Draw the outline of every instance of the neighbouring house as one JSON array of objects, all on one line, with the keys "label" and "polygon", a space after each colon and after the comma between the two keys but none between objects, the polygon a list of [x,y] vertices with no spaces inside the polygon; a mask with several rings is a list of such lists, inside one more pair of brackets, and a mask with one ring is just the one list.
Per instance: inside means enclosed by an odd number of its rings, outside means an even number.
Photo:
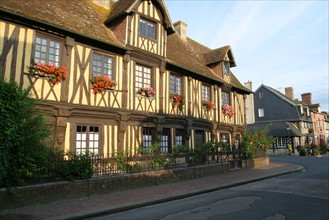
[{"label": "neighbouring house", "polygon": [[181,21],[172,23],[169,13],[163,0],[87,0],[71,1],[54,0],[50,1],[38,0],[0,0],[0,77],[4,77],[6,81],[16,81],[21,88],[30,88],[31,96],[38,100],[37,109],[46,113],[49,125],[53,127],[52,146],[78,153],[90,152],[110,156],[123,151],[134,155],[140,147],[146,148],[156,141],[160,143],[162,152],[170,152],[176,145],[186,145],[193,149],[209,141],[226,141],[231,144],[239,142],[242,133],[246,126],[245,97],[252,92],[242,85],[231,71],[237,65],[230,46],[212,49],[189,38],[186,34],[187,25]]},{"label": "neighbouring house", "polygon": [[320,104],[313,104],[312,99],[312,93],[303,93],[302,95],[301,93],[302,103],[306,104],[309,108],[312,121],[313,125],[314,140],[313,143],[319,145],[329,144],[329,122],[328,113],[326,112],[321,112],[320,108]]},{"label": "neighbouring house", "polygon": [[312,123],[308,107],[300,103],[296,103],[294,100],[293,87],[285,88],[285,94],[266,85],[263,84],[257,88],[254,94],[254,107],[255,123],[247,125],[249,129],[259,128],[264,128],[269,125],[269,133],[276,138],[271,150],[270,148],[267,153],[272,153],[279,154],[288,153],[288,145],[291,144],[292,149],[292,153],[297,153],[296,148],[300,145],[307,143],[310,133],[308,132],[311,127],[312,129]]}]

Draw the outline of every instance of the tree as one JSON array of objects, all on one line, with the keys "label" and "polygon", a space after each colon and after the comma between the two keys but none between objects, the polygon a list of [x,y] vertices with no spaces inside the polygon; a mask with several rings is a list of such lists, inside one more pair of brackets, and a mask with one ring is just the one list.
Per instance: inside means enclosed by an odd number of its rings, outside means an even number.
[{"label": "tree", "polygon": [[33,173],[38,164],[45,162],[45,154],[49,154],[50,150],[46,145],[46,141],[49,135],[49,130],[44,122],[44,118],[41,114],[37,114],[34,109],[35,101],[29,97],[29,90],[23,90],[14,82],[7,82],[2,78],[0,76],[0,161],[0,186],[11,186],[19,184],[27,178],[33,175]]}]

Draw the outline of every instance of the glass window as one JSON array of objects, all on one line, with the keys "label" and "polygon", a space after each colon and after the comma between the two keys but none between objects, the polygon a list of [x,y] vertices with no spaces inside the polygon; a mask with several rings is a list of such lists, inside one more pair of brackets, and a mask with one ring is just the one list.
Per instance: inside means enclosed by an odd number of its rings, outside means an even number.
[{"label": "glass window", "polygon": [[170,93],[172,94],[176,94],[181,95],[181,77],[177,75],[171,74],[170,77]]},{"label": "glass window", "polygon": [[264,117],[264,109],[263,108],[259,108],[258,111],[259,117]]},{"label": "glass window", "polygon": [[277,140],[277,148],[285,148],[287,146],[286,143],[286,138],[284,137],[278,137]]},{"label": "glass window", "polygon": [[152,39],[155,40],[155,23],[145,20],[141,18],[139,22],[140,27],[139,30],[139,34],[140,34],[147,37]]},{"label": "glass window", "polygon": [[204,85],[202,85],[202,101],[209,101],[211,99],[210,94],[210,86]]},{"label": "glass window", "polygon": [[263,91],[259,91],[258,96],[259,94],[259,99],[263,99]]},{"label": "glass window", "polygon": [[226,104],[230,105],[230,101],[229,94],[228,92],[223,92],[222,90],[221,95],[221,97],[222,105]]},{"label": "glass window", "polygon": [[183,138],[184,130],[182,129],[176,129],[175,132],[175,146],[179,146],[184,144]]},{"label": "glass window", "polygon": [[164,128],[162,133],[160,142],[161,146],[161,152],[166,153],[168,153],[170,149],[169,150],[170,136],[170,129],[168,128]]},{"label": "glass window", "polygon": [[224,62],[223,65],[223,73],[228,75],[229,73],[229,63],[228,62]]},{"label": "glass window", "polygon": [[42,64],[46,64],[50,63],[56,66],[60,65],[61,44],[59,40],[51,39],[44,36],[41,36],[37,35],[35,39],[35,44],[34,61]]},{"label": "glass window", "polygon": [[108,77],[108,78],[112,78],[113,59],[114,58],[98,53],[94,52],[93,55],[92,70],[92,74],[93,76],[100,75],[104,75]]},{"label": "glass window", "polygon": [[90,153],[97,154],[99,153],[100,141],[100,131],[99,126],[78,125],[76,127],[76,133],[75,137],[76,137],[75,141],[76,145],[76,153],[79,154],[84,154],[88,152]]},{"label": "glass window", "polygon": [[135,85],[136,89],[142,88],[151,87],[151,68],[139,65],[136,65],[136,75],[135,79],[136,83]]},{"label": "glass window", "polygon": [[147,148],[151,146],[152,144],[152,128],[144,127],[143,130],[143,146],[142,146],[143,148]]}]

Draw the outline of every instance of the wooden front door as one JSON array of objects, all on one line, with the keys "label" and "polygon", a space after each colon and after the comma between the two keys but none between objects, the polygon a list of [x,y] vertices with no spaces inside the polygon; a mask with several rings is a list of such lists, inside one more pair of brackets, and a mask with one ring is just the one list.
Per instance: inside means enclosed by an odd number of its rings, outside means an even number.
[{"label": "wooden front door", "polygon": [[204,131],[200,130],[196,130],[195,133],[195,148],[201,147],[204,143]]}]

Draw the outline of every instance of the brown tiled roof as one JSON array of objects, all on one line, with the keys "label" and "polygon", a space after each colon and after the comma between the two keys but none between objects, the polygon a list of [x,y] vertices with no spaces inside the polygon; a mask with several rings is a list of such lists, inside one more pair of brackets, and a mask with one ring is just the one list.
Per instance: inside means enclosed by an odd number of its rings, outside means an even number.
[{"label": "brown tiled roof", "polygon": [[123,46],[115,37],[113,34],[104,24],[108,11],[100,6],[93,4],[91,0],[0,0],[0,9],[3,9],[14,12],[33,19],[45,22],[52,25],[92,38],[101,40],[113,44]]},{"label": "brown tiled roof", "polygon": [[[230,46],[226,46],[215,50],[213,50],[187,37],[187,41],[183,41],[177,33],[176,33],[168,36],[167,53],[167,58],[169,63],[176,65],[180,67],[196,73],[207,77],[221,83],[226,84],[223,79],[217,76],[211,69],[206,66],[206,62],[204,58],[204,54],[215,53],[212,51],[227,51]],[[238,89],[248,92],[252,92],[252,91],[243,86],[231,71],[230,77],[231,75],[231,81],[230,85]]]},{"label": "brown tiled roof", "polygon": [[135,0],[125,0],[123,1],[118,1],[112,5],[111,9],[110,7],[110,12],[107,18],[105,23],[108,23],[122,16],[126,15],[126,12],[127,10],[132,4]]},{"label": "brown tiled roof", "polygon": [[206,65],[222,61],[224,61],[224,59],[226,55],[228,52],[229,46],[225,46],[220,48],[212,50],[204,54],[205,63]]}]

